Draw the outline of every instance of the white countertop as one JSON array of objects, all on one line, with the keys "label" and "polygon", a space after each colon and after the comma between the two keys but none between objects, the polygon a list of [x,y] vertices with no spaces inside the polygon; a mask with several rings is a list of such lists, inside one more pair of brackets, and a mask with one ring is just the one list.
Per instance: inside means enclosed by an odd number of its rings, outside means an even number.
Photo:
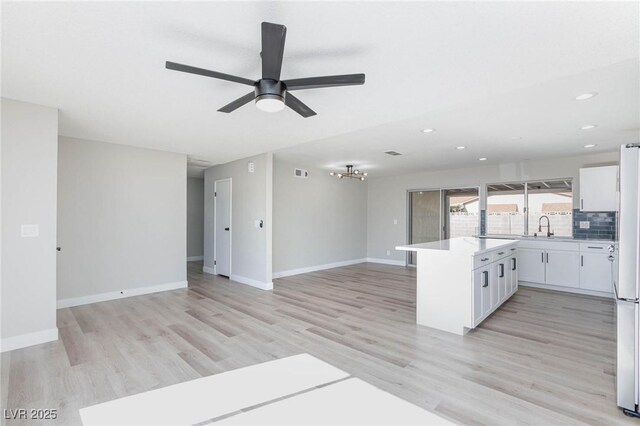
[{"label": "white countertop", "polygon": [[579,239],[571,237],[565,236],[557,236],[547,237],[543,236],[535,237],[531,236],[513,235],[488,235],[486,236],[478,236],[478,238],[489,239],[505,239],[523,241],[530,241],[555,242],[553,241],[562,242],[591,243],[603,243],[616,244],[619,242],[616,240],[588,239]]},{"label": "white countertop", "polygon": [[467,254],[472,255],[481,253],[518,242],[518,240],[466,237],[456,238],[425,243],[401,246],[397,246],[395,250],[414,251],[431,250],[456,252],[456,254]]}]

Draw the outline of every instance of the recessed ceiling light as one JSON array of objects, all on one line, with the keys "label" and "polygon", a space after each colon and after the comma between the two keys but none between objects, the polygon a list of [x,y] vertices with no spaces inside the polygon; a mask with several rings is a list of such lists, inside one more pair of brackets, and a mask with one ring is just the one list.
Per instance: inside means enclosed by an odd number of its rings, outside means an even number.
[{"label": "recessed ceiling light", "polygon": [[477,159],[480,161],[485,161],[488,159],[485,157],[481,157]]},{"label": "recessed ceiling light", "polygon": [[430,133],[435,131],[435,129],[431,128],[426,128],[421,131],[424,133]]},{"label": "recessed ceiling light", "polygon": [[593,129],[597,127],[597,125],[589,124],[591,125],[585,125],[580,128],[582,130],[589,130]]},{"label": "recessed ceiling light", "polygon": [[596,96],[599,93],[595,92],[591,92],[587,93],[584,93],[579,95],[575,97],[575,100],[580,100],[578,101],[585,100],[586,100]]},{"label": "recessed ceiling light", "polygon": [[463,150],[467,147],[465,146],[459,146],[455,148],[458,150]]},{"label": "recessed ceiling light", "polygon": [[592,148],[598,145],[596,144],[588,144],[583,146],[585,147],[583,148]]}]

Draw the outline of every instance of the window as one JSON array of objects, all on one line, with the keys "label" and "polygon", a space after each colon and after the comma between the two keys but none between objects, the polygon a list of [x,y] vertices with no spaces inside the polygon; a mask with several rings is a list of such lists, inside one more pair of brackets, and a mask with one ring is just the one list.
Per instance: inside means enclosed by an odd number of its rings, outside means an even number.
[{"label": "window", "polygon": [[524,235],[525,231],[525,184],[519,183],[513,183],[509,184],[492,184],[487,186],[487,199],[486,234]]},{"label": "window", "polygon": [[533,235],[536,233],[540,236],[546,236],[547,230],[547,220],[541,218],[545,215],[549,220],[549,230],[557,236],[572,236],[572,214],[573,202],[571,180],[558,180],[556,181],[549,181],[531,182],[527,183],[528,203],[528,235]]},{"label": "window", "polygon": [[549,221],[549,230],[557,236],[572,236],[572,214],[573,200],[571,179],[549,180],[518,183],[487,184],[487,200],[486,234],[521,235],[532,235],[536,234],[546,236],[547,230],[547,217]]}]

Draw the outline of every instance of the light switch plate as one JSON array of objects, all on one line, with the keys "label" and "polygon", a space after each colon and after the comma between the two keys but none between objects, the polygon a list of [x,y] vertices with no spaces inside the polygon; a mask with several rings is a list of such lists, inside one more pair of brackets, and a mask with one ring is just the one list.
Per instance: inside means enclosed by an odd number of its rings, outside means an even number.
[{"label": "light switch plate", "polygon": [[394,219],[393,223],[394,221],[394,225],[397,225],[398,224],[398,220],[396,219]]},{"label": "light switch plate", "polygon": [[579,224],[580,229],[589,229],[590,227],[590,222],[588,221],[580,221]]},{"label": "light switch plate", "polygon": [[21,227],[21,237],[38,237],[39,235],[39,225],[37,224],[22,224]]}]

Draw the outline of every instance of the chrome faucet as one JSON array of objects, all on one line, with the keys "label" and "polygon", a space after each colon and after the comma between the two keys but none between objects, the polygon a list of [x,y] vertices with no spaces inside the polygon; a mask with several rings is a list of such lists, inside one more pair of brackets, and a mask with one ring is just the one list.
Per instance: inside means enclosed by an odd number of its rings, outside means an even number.
[{"label": "chrome faucet", "polygon": [[539,218],[539,227],[538,231],[541,232],[542,232],[542,227],[543,227],[542,223],[542,219],[545,218],[547,219],[547,225],[546,223],[547,231],[547,237],[550,237],[554,235],[554,233],[550,231],[550,221],[548,216],[544,215]]}]

